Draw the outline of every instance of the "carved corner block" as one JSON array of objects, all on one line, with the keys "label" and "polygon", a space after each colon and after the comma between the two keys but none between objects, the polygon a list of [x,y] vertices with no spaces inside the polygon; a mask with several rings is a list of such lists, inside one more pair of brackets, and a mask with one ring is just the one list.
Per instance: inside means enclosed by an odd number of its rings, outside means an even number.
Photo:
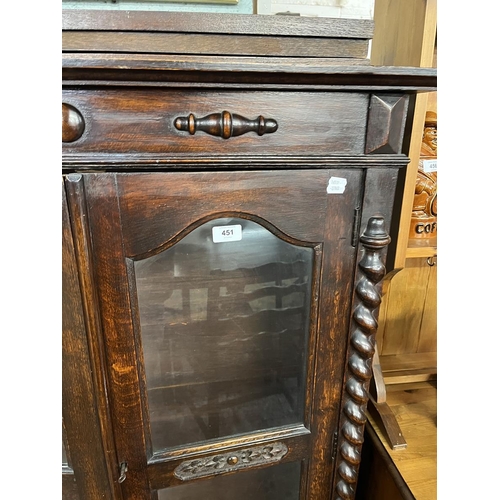
[{"label": "carved corner block", "polygon": [[376,153],[381,154],[394,154],[401,153],[404,132],[404,128],[408,107],[408,96],[388,95],[372,95],[370,102],[365,149],[366,154]]}]

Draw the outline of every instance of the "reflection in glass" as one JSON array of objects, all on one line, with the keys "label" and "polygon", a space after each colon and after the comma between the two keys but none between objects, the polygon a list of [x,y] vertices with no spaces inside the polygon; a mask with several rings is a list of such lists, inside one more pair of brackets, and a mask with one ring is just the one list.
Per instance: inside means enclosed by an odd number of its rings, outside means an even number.
[{"label": "reflection in glass", "polygon": [[191,500],[195,499],[212,500],[232,500],[236,499],[267,500],[299,500],[300,476],[301,469],[300,462],[292,462],[255,470],[249,470],[233,474],[216,476],[207,481],[196,481],[158,491],[158,500]]},{"label": "reflection in glass", "polygon": [[154,451],[201,441],[303,422],[305,387],[305,372],[312,274],[313,250],[285,242],[257,223],[245,219],[225,218],[210,221],[198,227],[177,243],[162,253],[135,263],[135,268],[153,447]]}]

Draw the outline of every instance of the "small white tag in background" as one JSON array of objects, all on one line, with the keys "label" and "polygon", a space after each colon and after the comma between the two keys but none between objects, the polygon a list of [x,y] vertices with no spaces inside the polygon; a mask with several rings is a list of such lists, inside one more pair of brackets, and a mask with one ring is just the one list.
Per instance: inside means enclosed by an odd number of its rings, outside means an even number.
[{"label": "small white tag in background", "polygon": [[331,177],[328,184],[327,189],[327,193],[330,194],[342,194],[344,193],[347,182],[346,178]]},{"label": "small white tag in background", "polygon": [[212,228],[212,232],[213,242],[216,243],[226,242],[233,241],[238,241],[242,240],[242,225],[228,225],[226,226],[216,226]]},{"label": "small white tag in background", "polygon": [[423,160],[423,171],[426,173],[437,172],[437,160]]}]

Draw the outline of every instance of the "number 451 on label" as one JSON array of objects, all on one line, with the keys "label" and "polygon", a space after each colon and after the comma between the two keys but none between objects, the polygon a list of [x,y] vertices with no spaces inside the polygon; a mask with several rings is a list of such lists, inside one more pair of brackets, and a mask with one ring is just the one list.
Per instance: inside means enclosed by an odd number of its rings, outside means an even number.
[{"label": "number 451 on label", "polygon": [[212,234],[213,242],[216,243],[226,242],[233,241],[238,241],[242,240],[242,225],[229,225],[227,226],[214,226],[212,229]]}]

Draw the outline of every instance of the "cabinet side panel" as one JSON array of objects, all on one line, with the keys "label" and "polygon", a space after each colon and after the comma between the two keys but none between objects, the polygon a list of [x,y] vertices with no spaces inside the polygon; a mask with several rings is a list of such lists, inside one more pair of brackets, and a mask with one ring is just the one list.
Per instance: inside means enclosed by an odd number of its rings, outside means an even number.
[{"label": "cabinet side panel", "polygon": [[[369,218],[377,214],[381,215],[384,218],[387,229],[391,228],[392,220],[395,215],[396,210],[394,204],[399,169],[371,169],[367,170],[365,186],[365,192],[362,210],[361,228],[365,228]],[[393,240],[389,245],[382,250],[384,262],[388,273],[394,270],[394,247],[396,243],[394,235]]]},{"label": "cabinet side panel", "polygon": [[[62,366],[63,370],[62,385],[62,405],[64,425],[76,483],[82,499],[111,499],[106,471],[106,467],[97,411],[93,393],[93,386],[85,326],[73,242],[65,193],[63,188],[62,261],[63,265],[62,274],[62,322],[63,326],[62,341]],[[63,478],[63,498],[75,499],[75,489],[73,483],[67,478]]]}]

